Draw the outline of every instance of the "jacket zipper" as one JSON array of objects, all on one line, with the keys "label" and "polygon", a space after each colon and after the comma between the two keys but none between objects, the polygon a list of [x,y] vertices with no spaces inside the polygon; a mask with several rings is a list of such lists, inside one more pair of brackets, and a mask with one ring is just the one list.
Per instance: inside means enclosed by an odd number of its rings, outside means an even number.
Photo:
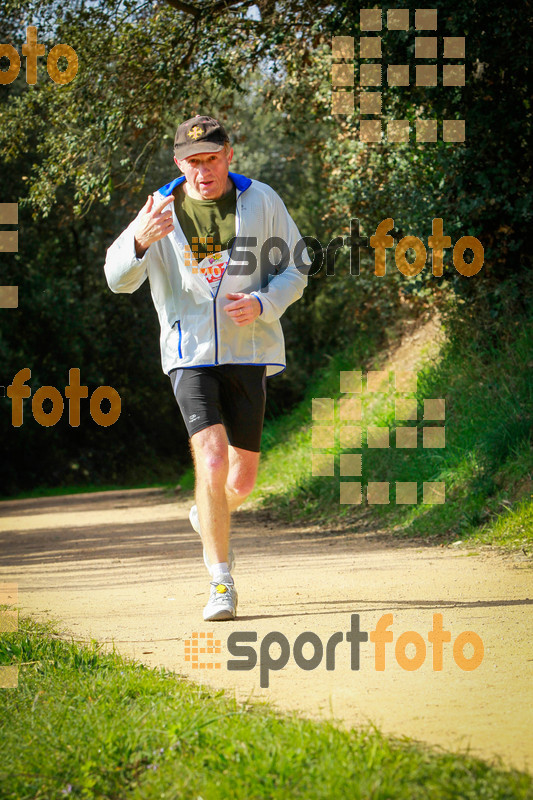
[{"label": "jacket zipper", "polygon": [[[221,285],[225,275],[228,269],[234,244],[234,242],[229,253],[228,261],[225,272],[222,276],[216,292],[213,298],[213,313],[214,319],[215,341],[215,365],[218,365],[218,334],[217,321],[216,302]],[[235,238],[237,238],[241,220],[238,211],[238,203],[240,196],[247,190],[245,189],[237,195],[236,210],[238,224],[236,227]]]}]

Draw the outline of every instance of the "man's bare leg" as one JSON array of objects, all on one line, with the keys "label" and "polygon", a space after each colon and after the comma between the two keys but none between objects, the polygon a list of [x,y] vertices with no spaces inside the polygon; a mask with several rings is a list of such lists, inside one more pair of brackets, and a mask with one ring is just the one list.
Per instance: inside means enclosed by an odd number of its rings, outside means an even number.
[{"label": "man's bare leg", "polygon": [[192,436],[190,440],[195,466],[195,496],[202,535],[202,540],[211,564],[227,561],[229,544],[229,510],[225,492],[225,488],[229,467],[228,441],[224,425],[216,424],[200,431]]},{"label": "man's bare leg", "polygon": [[230,513],[243,503],[254,488],[257,476],[260,453],[235,447],[228,445],[229,457],[229,467],[228,476],[226,482],[226,496]]},{"label": "man's bare leg", "polygon": [[211,564],[228,562],[230,513],[242,503],[252,490],[255,483],[260,454],[229,445],[224,425],[216,424],[200,431],[192,436],[190,441],[194,459],[196,479],[195,495],[204,546]]}]

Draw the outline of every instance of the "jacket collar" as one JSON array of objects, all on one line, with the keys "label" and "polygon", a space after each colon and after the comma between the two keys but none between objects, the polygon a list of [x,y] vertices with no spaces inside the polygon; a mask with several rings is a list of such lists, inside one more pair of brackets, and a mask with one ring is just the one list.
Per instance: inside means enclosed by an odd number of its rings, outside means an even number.
[{"label": "jacket collar", "polygon": [[[251,185],[252,180],[244,176],[237,173],[229,172],[229,176],[232,180],[238,190],[239,194],[245,191]],[[159,189],[160,194],[165,197],[169,196],[177,186],[181,185],[185,180],[185,176],[181,176],[167,184]]]}]

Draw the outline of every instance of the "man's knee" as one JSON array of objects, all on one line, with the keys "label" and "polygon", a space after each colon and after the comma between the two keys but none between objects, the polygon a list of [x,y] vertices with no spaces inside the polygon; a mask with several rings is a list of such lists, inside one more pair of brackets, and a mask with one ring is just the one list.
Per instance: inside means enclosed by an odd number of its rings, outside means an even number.
[{"label": "man's knee", "polygon": [[191,437],[191,444],[197,473],[207,474],[211,478],[225,478],[227,474],[229,465],[227,440],[224,430],[217,430],[218,426],[215,426],[204,429]]},{"label": "man's knee", "polygon": [[237,497],[243,499],[251,493],[255,485],[258,468],[259,454],[245,453],[241,451],[240,455],[231,459],[231,467],[229,471],[227,483],[227,490]]},{"label": "man's knee", "polygon": [[255,471],[252,473],[242,473],[232,476],[231,473],[228,479],[227,488],[229,492],[240,498],[245,498],[251,493],[255,485],[256,476]]}]

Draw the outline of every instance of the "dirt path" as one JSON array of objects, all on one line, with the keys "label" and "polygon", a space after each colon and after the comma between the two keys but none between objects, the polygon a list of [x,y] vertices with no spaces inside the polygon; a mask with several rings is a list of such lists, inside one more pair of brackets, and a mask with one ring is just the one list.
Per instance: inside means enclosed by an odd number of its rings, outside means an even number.
[{"label": "dirt path", "polygon": [[[233,622],[203,624],[202,614],[208,588],[199,539],[187,521],[189,502],[172,500],[154,489],[0,503],[0,582],[18,582],[20,607],[40,618],[57,618],[76,638],[115,642],[119,650],[150,665],[161,665],[209,685],[234,690],[239,698],[266,699],[282,709],[295,709],[312,718],[335,718],[349,727],[372,719],[386,733],[409,736],[451,750],[467,748],[488,760],[500,755],[506,765],[533,770],[532,667],[532,637],[533,571],[530,563],[486,552],[476,555],[463,549],[394,544],[389,538],[295,528],[267,528],[250,512],[242,511],[234,517],[233,539],[238,561],[234,576],[239,592],[239,618]],[[285,668],[269,672],[269,688],[260,688],[260,665],[249,671],[227,670],[229,633],[258,632],[254,648],[259,656],[263,646],[262,671],[266,675],[267,653],[262,639],[276,630],[287,638],[291,652]],[[359,614],[361,631],[372,631],[383,614],[393,614],[393,643],[385,644],[385,671],[375,671],[373,642],[361,643],[360,670],[351,669],[351,645],[345,640],[353,614]],[[463,671],[454,661],[452,642],[464,631],[475,631],[484,643],[484,658],[477,670]],[[405,631],[418,632],[426,642],[427,656],[418,671],[406,671],[396,661],[395,648],[398,637]],[[299,668],[292,652],[296,637],[307,630],[318,634],[324,646],[324,658],[312,672]],[[185,654],[185,644],[195,632],[212,632],[221,641],[221,654],[200,655],[200,660],[221,665],[194,669]],[[435,613],[440,613],[453,641],[444,645],[443,671],[434,671],[428,635]],[[326,643],[336,631],[344,634],[335,651],[335,669],[326,670]],[[281,647],[270,644],[270,659],[277,660]],[[314,646],[305,644],[301,657],[311,658]],[[465,645],[464,657],[472,656],[473,645]],[[406,646],[406,657],[414,655],[414,645]]]}]

